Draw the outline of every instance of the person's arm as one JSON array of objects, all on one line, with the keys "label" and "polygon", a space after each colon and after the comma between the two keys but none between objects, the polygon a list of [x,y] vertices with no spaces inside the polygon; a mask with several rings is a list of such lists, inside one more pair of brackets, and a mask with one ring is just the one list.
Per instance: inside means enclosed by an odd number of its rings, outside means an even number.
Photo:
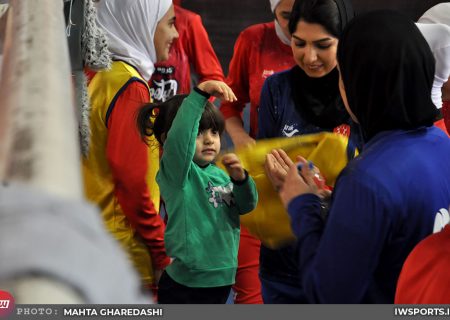
[{"label": "person's arm", "polygon": [[247,171],[245,171],[246,175],[244,180],[237,181],[232,179],[234,185],[233,192],[235,198],[236,204],[239,209],[240,215],[248,213],[252,211],[256,208],[258,200],[258,194],[254,180],[249,176]]},{"label": "person's arm", "polygon": [[[302,176],[307,176],[306,181],[297,174],[297,167],[292,165],[280,194],[284,203],[288,202],[287,210],[290,216],[292,229],[298,240],[297,247],[299,251],[299,272],[303,289],[309,303],[361,303],[374,276],[388,231],[388,227],[391,222],[384,205],[389,194],[381,190],[376,191],[355,174],[341,176],[335,189],[329,215],[325,223],[320,213],[320,200],[312,185],[314,181],[307,168],[302,169]],[[293,193],[293,190],[301,190],[301,194],[296,196],[291,194],[291,200],[282,197],[287,193]]]},{"label": "person's arm", "polygon": [[200,16],[196,14],[191,14],[185,35],[180,41],[182,41],[182,45],[189,59],[189,62],[193,65],[195,72],[199,78],[198,82],[201,83],[208,80],[213,80],[224,81],[223,70],[215,52],[210,42],[207,32],[204,27]]},{"label": "person's arm", "polygon": [[224,155],[222,159],[222,163],[227,171],[229,175],[234,186],[233,191],[234,197],[240,214],[250,213],[256,207],[258,199],[258,195],[255,183],[251,177],[249,177],[248,172],[243,168],[239,158],[233,153],[229,153]]},{"label": "person's arm", "polygon": [[244,128],[242,118],[233,116],[225,120],[225,124],[226,130],[230,137],[235,147],[240,147],[250,145],[254,145],[256,140],[252,138]]},{"label": "person's arm", "polygon": [[108,137],[106,153],[108,162],[111,168],[113,178],[115,185],[115,194],[126,216],[148,247],[152,258],[154,269],[162,269],[169,264],[170,260],[165,251],[164,244],[164,224],[151,200],[146,178],[148,167],[148,147],[141,139],[135,126],[135,117],[138,110],[143,103],[149,101],[149,94],[145,85],[137,82],[130,84],[117,100],[108,122]]},{"label": "person's arm", "polygon": [[184,100],[175,117],[170,128],[163,146],[164,150],[161,160],[159,174],[170,184],[174,186],[183,186],[187,179],[187,177],[195,152],[196,144],[196,140],[198,133],[199,123],[206,103],[209,97],[209,94],[200,90],[196,87]]},{"label": "person's arm", "polygon": [[229,72],[226,81],[227,83],[234,92],[238,100],[232,103],[223,101],[220,109],[226,120],[226,130],[236,147],[250,144],[254,144],[254,139],[250,137],[243,127],[242,113],[246,103],[250,102],[249,91],[249,68],[250,48],[251,44],[245,39],[245,32],[240,34],[235,45],[233,57],[230,63]]},{"label": "person's arm", "polygon": [[187,179],[187,176],[194,157],[196,146],[196,140],[198,133],[199,123],[206,104],[211,95],[224,100],[233,101],[236,99],[235,95],[225,83],[220,81],[210,80],[200,84],[185,98],[174,119],[171,127],[167,135],[167,139],[164,143],[164,152],[161,161],[160,173],[166,180],[170,184],[176,186],[183,186]]}]

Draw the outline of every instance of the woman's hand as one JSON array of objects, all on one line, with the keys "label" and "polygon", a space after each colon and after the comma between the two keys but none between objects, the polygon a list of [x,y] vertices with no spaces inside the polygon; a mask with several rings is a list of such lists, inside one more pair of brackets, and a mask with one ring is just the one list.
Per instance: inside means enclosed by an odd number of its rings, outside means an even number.
[{"label": "woman's hand", "polygon": [[293,161],[289,157],[284,150],[280,149],[273,149],[272,152],[266,155],[266,160],[264,166],[266,175],[276,190],[280,190],[282,186],[286,176],[288,174],[289,166],[293,164]]},{"label": "woman's hand", "polygon": [[222,159],[222,163],[225,167],[229,175],[233,180],[238,181],[242,181],[245,179],[246,175],[241,163],[239,159],[236,154],[232,153],[229,153],[224,155]]},{"label": "woman's hand", "polygon": [[286,208],[291,201],[298,196],[309,193],[315,194],[320,197],[324,197],[323,189],[320,189],[315,180],[315,175],[316,175],[314,167],[310,168],[307,161],[303,159],[304,160],[298,162],[303,164],[300,173],[298,170],[298,163],[289,165],[289,169],[279,192],[280,198],[283,204]]},{"label": "woman's hand", "polygon": [[237,99],[234,93],[230,87],[225,83],[221,81],[212,80],[208,80],[199,84],[198,87],[201,90],[209,94],[218,98],[226,101],[231,102],[237,101]]}]

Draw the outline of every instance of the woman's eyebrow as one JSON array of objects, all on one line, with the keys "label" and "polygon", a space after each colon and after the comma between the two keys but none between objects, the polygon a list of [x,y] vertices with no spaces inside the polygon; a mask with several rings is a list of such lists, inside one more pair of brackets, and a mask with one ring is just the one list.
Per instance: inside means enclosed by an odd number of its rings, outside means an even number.
[{"label": "woman's eyebrow", "polygon": [[[325,37],[327,38],[324,38],[313,41],[313,43],[317,43],[324,42],[332,40],[333,39],[329,37]],[[305,41],[305,40],[293,34],[292,37],[296,39],[301,41]]]}]

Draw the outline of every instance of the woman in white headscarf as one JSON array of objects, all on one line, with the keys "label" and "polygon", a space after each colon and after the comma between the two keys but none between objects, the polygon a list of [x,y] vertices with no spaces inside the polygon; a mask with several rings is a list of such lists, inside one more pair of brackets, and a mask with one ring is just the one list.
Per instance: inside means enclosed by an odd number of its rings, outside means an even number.
[{"label": "woman in white headscarf", "polygon": [[428,10],[420,17],[418,22],[423,23],[439,23],[446,24],[448,25],[450,21],[450,2],[443,2],[445,3],[441,3],[434,6]]},{"label": "woman in white headscarf", "polygon": [[103,0],[97,3],[97,23],[105,32],[113,61],[110,71],[88,72],[89,82],[88,89],[92,107],[90,123],[92,133],[89,154],[82,159],[86,197],[100,207],[106,227],[119,242],[128,254],[136,269],[140,273],[144,287],[150,288],[158,282],[161,272],[171,262],[164,249],[164,225],[159,215],[159,192],[155,180],[155,175],[159,165],[159,151],[156,147],[150,150],[140,137],[135,124],[136,112],[142,104],[150,102],[150,95],[147,83],[153,73],[155,62],[167,59],[172,41],[179,36],[174,25],[175,16],[171,0]]},{"label": "woman in white headscarf", "polygon": [[436,65],[435,74],[432,91],[432,98],[435,106],[441,109],[447,131],[450,134],[450,45],[450,2],[438,4],[427,11],[419,18],[417,25],[421,31],[430,46],[436,61]]},{"label": "woman in white headscarf", "polygon": [[[272,22],[257,24],[249,27],[241,32],[235,44],[233,57],[230,63],[228,76],[226,81],[238,98],[236,102],[222,102],[221,110],[226,120],[226,129],[235,146],[254,144],[257,130],[257,124],[260,95],[263,84],[266,78],[276,72],[288,69],[295,64],[290,46],[290,36],[288,28],[288,23],[294,0],[270,0],[270,6],[275,18]],[[241,236],[238,260],[238,268],[234,290],[236,292],[235,303],[262,303],[260,283],[258,276],[259,268],[259,255],[260,241],[249,234],[247,230],[241,227]],[[242,113],[246,103],[250,103],[250,133],[246,132],[243,125]]]}]

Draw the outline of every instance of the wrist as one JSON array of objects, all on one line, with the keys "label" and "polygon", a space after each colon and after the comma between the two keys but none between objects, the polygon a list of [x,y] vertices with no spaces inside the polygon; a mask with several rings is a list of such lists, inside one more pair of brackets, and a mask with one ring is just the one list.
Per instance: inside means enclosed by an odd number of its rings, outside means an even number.
[{"label": "wrist", "polygon": [[243,176],[242,174],[241,179],[236,179],[231,176],[230,177],[231,180],[233,184],[237,185],[241,185],[245,183],[248,179],[249,176],[247,171],[244,168],[243,170]]},{"label": "wrist", "polygon": [[210,94],[203,90],[205,89],[203,88],[202,84],[199,84],[199,86],[195,87],[194,88],[195,91],[206,98],[207,99],[208,99],[212,96]]}]

